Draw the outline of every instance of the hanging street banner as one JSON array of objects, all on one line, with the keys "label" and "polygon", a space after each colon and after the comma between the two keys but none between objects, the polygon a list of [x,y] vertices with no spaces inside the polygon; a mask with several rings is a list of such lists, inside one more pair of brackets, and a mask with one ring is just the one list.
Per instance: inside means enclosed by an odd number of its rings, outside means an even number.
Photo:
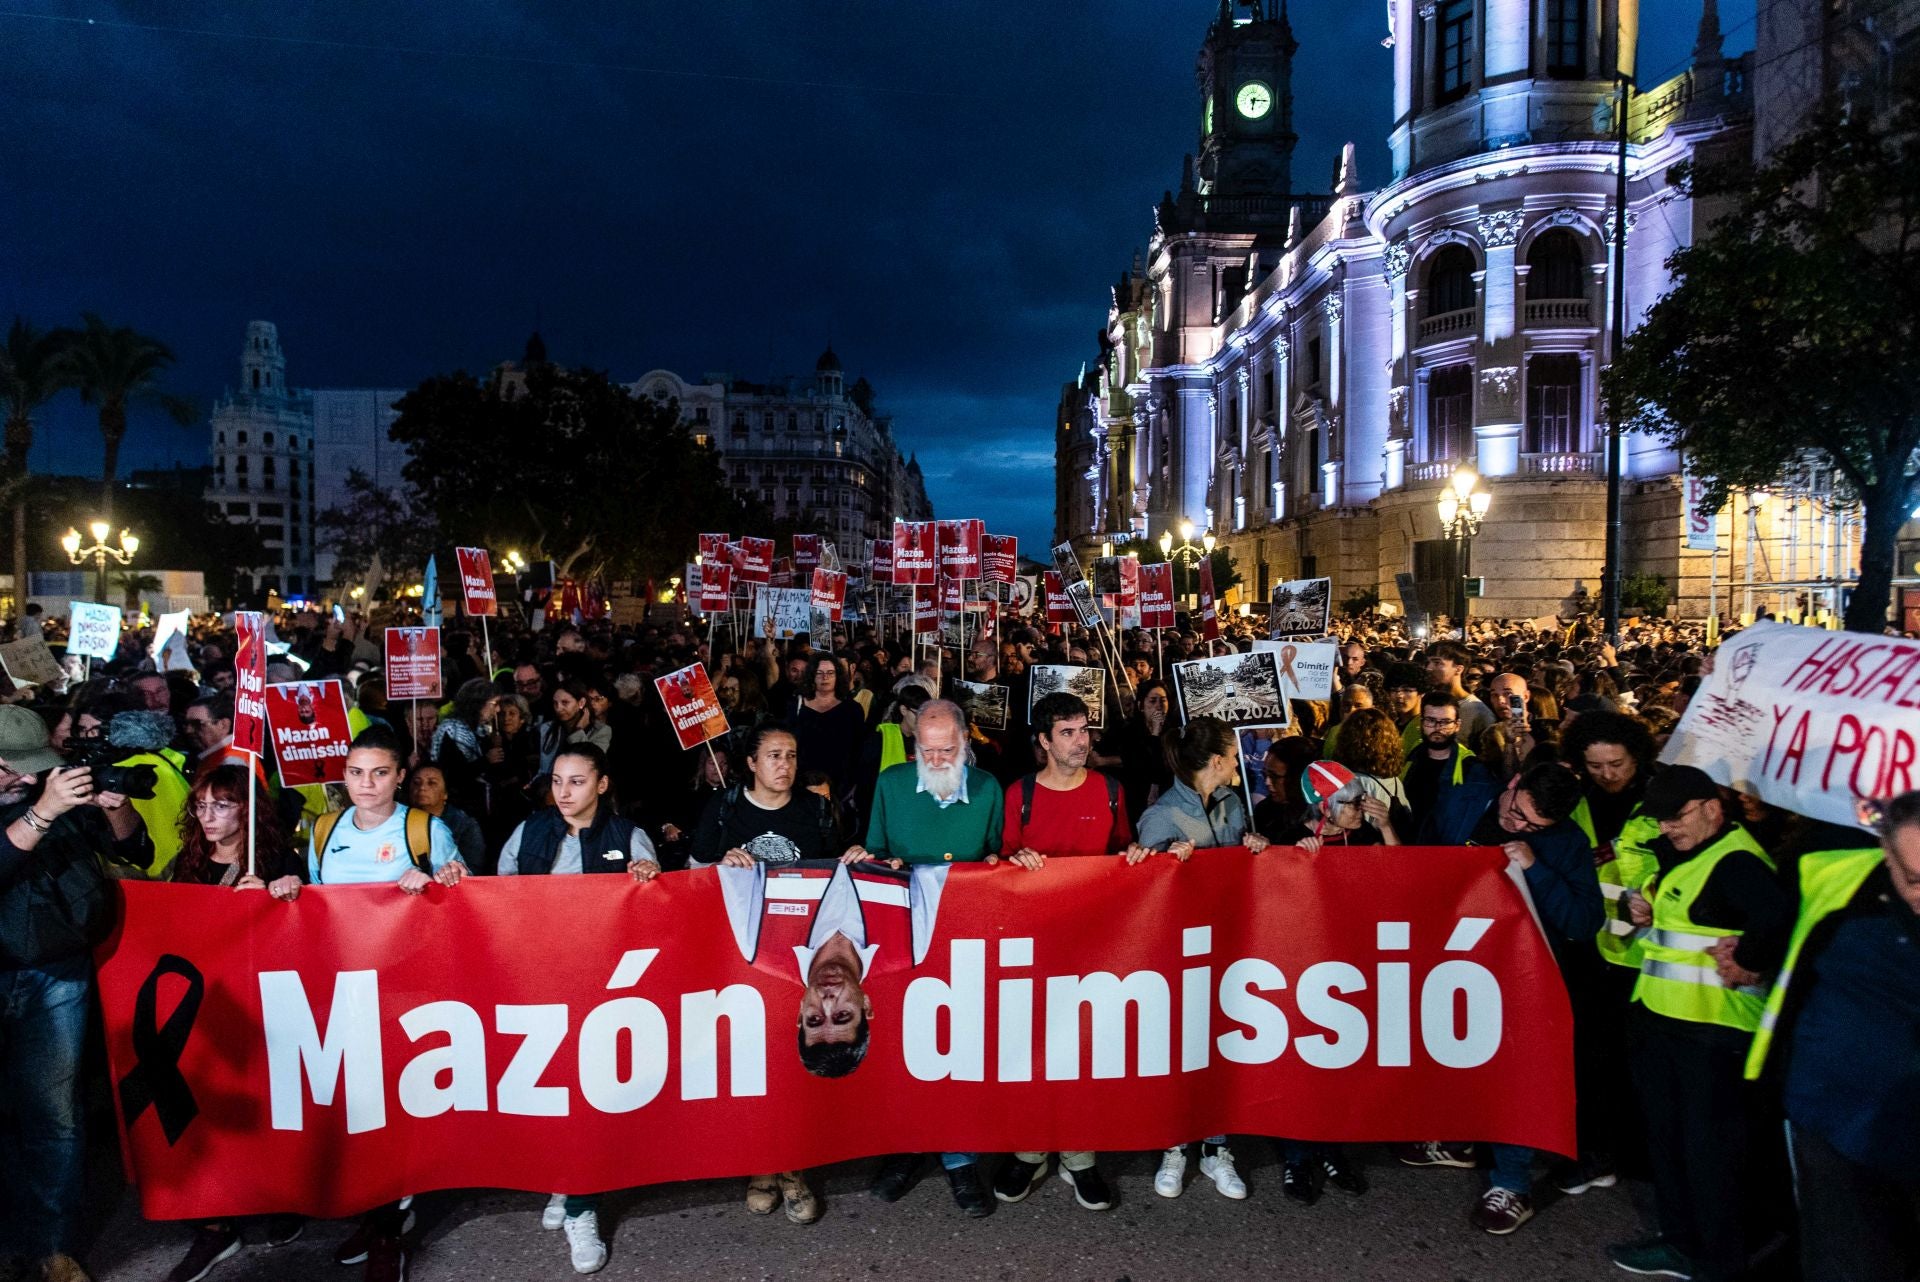
[{"label": "hanging street banner", "polygon": [[442,699],[440,629],[432,627],[389,627],[384,632],[384,665],[386,692],[389,699]]},{"label": "hanging street banner", "polygon": [[729,724],[704,666],[698,662],[654,680],[665,707],[679,743],[684,752],[728,733]]},{"label": "hanging street banner", "polygon": [[[1561,980],[1517,875],[1498,848],[1353,847],[1330,859],[1279,846],[1256,856],[1239,849],[1201,850],[1190,861],[1060,858],[1038,872],[982,865],[756,867],[668,873],[645,885],[613,876],[472,878],[410,897],[387,885],[307,887],[291,903],[215,887],[116,881],[125,915],[96,955],[106,1046],[127,1163],[148,1219],[197,1221],[279,1211],[334,1218],[437,1188],[603,1189],[812,1167],[881,1153],[1081,1148],[1139,1153],[1222,1132],[1362,1143],[1458,1133],[1565,1155],[1574,1148],[1571,1016]],[[852,896],[866,925],[861,1057],[822,1055],[795,1023],[818,966],[799,954],[835,947],[820,906]]]},{"label": "hanging street banner", "polygon": [[1683,469],[1680,480],[1681,486],[1683,524],[1688,549],[1711,551],[1717,550],[1718,510],[1707,506],[1707,483],[1687,469]]},{"label": "hanging street banner", "polygon": [[455,553],[465,611],[470,616],[497,616],[498,606],[488,549],[456,547]]},{"label": "hanging street banner", "polygon": [[75,601],[70,609],[66,654],[106,660],[112,659],[117,652],[121,640],[122,608],[112,605]]},{"label": "hanging street banner", "polygon": [[235,748],[258,755],[264,754],[266,733],[265,678],[267,639],[266,615],[261,612],[238,611],[233,616],[236,637],[233,738]]},{"label": "hanging street banner", "polygon": [[267,722],[282,782],[291,787],[345,782],[344,763],[353,737],[343,683],[336,679],[277,684],[266,687]]},{"label": "hanging street banner", "polygon": [[1014,584],[1017,574],[1017,537],[987,534],[982,537],[981,548],[982,579],[986,582],[1008,585]]},{"label": "hanging street banner", "polygon": [[1661,754],[1661,761],[1698,766],[1719,783],[1751,794],[1772,805],[1850,828],[1859,824],[1855,803],[1862,799],[1887,799],[1920,787],[1920,642],[1870,634],[1831,631],[1763,621],[1730,636],[1714,654],[1714,663]]}]

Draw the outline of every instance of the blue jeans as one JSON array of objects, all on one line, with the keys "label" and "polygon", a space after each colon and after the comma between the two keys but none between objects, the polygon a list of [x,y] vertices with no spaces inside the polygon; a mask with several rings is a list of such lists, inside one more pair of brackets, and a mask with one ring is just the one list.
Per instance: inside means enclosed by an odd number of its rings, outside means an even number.
[{"label": "blue jeans", "polygon": [[975,1163],[976,1155],[972,1153],[943,1153],[940,1155],[943,1168],[947,1170],[960,1169]]},{"label": "blue jeans", "polygon": [[42,966],[0,970],[0,1088],[8,1092],[13,1123],[0,1137],[0,1168],[10,1172],[12,1192],[4,1208],[10,1219],[5,1240],[31,1260],[59,1252],[73,1253],[81,1202],[84,1153],[83,1117],[78,1086],[92,972],[89,958],[82,956]]},{"label": "blue jeans", "polygon": [[1493,1170],[1490,1180],[1491,1185],[1524,1196],[1530,1195],[1532,1180],[1531,1168],[1535,1150],[1529,1147],[1492,1143]]}]

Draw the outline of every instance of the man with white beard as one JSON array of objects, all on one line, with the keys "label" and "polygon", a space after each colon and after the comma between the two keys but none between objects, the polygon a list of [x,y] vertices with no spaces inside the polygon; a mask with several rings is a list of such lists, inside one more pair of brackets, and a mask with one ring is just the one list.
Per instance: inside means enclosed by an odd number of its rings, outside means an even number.
[{"label": "man with white beard", "polygon": [[[936,699],[923,704],[916,717],[916,761],[893,766],[879,774],[864,850],[869,857],[909,865],[943,865],[981,861],[998,853],[1003,824],[1003,793],[995,777],[970,764],[965,713],[954,702]],[[990,1215],[996,1202],[983,1186],[972,1153],[943,1153],[941,1157],[957,1206],[971,1218]],[[891,1156],[883,1164],[870,1191],[882,1201],[895,1202],[911,1188],[921,1160],[917,1154]]]}]

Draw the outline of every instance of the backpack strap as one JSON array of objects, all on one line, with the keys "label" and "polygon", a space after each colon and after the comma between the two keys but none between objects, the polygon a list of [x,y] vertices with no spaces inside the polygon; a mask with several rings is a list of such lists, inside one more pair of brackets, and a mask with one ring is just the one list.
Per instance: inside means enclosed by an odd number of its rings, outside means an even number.
[{"label": "backpack strap", "polygon": [[405,823],[405,835],[411,858],[416,868],[425,873],[431,874],[431,848],[432,842],[431,825],[433,817],[428,811],[415,807],[408,807]]},{"label": "backpack strap", "polygon": [[1033,807],[1034,791],[1037,786],[1037,774],[1030,773],[1019,780],[1017,786],[1021,792],[1021,801],[1020,810],[1022,831],[1030,824]]},{"label": "backpack strap", "polygon": [[345,810],[330,810],[317,817],[313,824],[312,838],[316,872],[322,867],[327,845]]}]

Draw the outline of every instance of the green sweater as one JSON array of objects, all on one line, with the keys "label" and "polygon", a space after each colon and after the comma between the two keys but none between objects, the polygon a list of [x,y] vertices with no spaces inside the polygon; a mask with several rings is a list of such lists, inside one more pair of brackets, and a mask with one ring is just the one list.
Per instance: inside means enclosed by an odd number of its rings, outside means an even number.
[{"label": "green sweater", "polygon": [[998,853],[1003,823],[1003,793],[998,781],[985,771],[969,765],[966,776],[967,802],[954,802],[943,810],[930,794],[918,790],[917,766],[910,762],[886,768],[878,777],[865,848],[878,858],[899,858],[910,864],[937,864],[981,861],[989,854]]}]

